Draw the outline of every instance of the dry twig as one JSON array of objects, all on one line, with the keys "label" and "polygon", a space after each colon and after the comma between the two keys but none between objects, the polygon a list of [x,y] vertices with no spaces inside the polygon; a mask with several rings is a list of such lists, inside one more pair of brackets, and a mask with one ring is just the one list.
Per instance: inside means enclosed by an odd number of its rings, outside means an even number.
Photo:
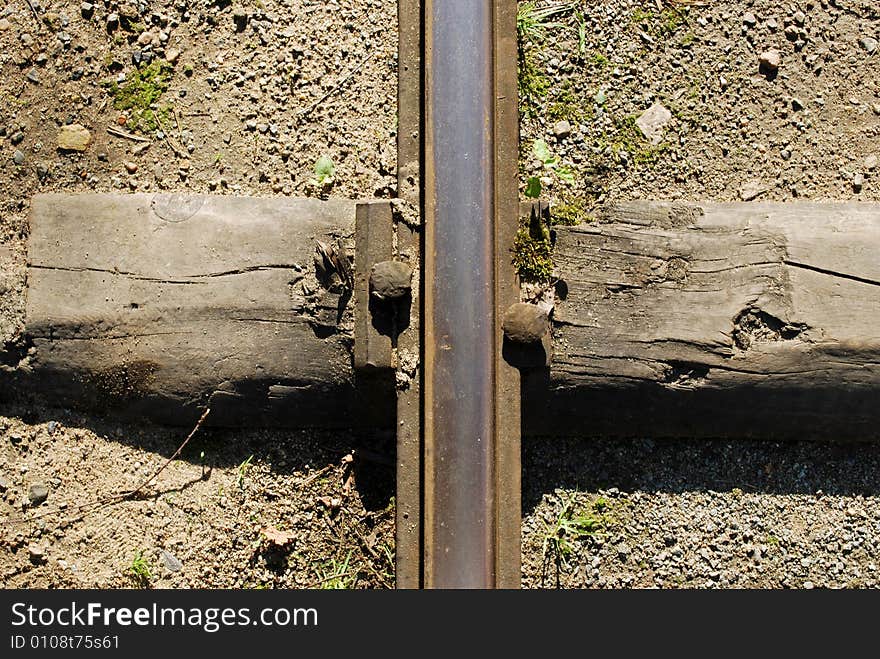
[{"label": "dry twig", "polygon": [[108,133],[117,137],[139,142],[152,142],[147,138],[143,137],[126,132],[112,126],[107,128]]},{"label": "dry twig", "polygon": [[376,54],[372,52],[360,62],[360,63],[318,100],[313,103],[310,107],[303,111],[298,116],[301,118],[306,117],[331,96],[340,90],[344,84],[350,80],[356,73],[362,69],[369,60]]}]

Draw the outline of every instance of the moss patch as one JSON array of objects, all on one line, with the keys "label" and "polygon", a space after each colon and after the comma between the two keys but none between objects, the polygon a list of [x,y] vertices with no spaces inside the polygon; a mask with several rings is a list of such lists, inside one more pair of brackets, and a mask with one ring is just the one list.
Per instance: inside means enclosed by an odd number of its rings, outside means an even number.
[{"label": "moss patch", "polygon": [[668,144],[664,143],[657,145],[650,143],[644,136],[636,124],[636,116],[632,115],[616,122],[616,128],[613,134],[607,137],[602,145],[609,150],[615,158],[620,158],[626,152],[631,162],[639,166],[651,166],[657,163],[660,157],[668,148]]},{"label": "moss patch", "polygon": [[631,14],[631,24],[641,29],[648,34],[658,39],[663,39],[672,36],[679,28],[687,23],[688,13],[688,7],[669,7],[662,10],[638,8]]},{"label": "moss patch", "polygon": [[153,131],[161,128],[170,118],[171,106],[156,107],[161,96],[168,88],[174,69],[169,63],[162,60],[156,60],[149,65],[135,72],[131,78],[121,86],[114,82],[110,82],[106,86],[111,96],[115,109],[128,112],[128,126],[134,129]]},{"label": "moss patch", "polygon": [[556,225],[575,226],[583,222],[590,222],[595,219],[589,213],[585,200],[579,198],[569,201],[551,205],[551,222]]},{"label": "moss patch", "polygon": [[520,102],[520,113],[530,119],[539,113],[538,105],[541,99],[546,97],[551,86],[551,81],[541,70],[537,64],[533,53],[521,46],[520,53],[520,59],[518,71],[518,83]]},{"label": "moss patch", "polygon": [[513,254],[512,262],[521,280],[525,282],[549,282],[553,271],[552,246],[548,229],[539,225],[530,227],[527,219],[520,227],[514,239]]}]

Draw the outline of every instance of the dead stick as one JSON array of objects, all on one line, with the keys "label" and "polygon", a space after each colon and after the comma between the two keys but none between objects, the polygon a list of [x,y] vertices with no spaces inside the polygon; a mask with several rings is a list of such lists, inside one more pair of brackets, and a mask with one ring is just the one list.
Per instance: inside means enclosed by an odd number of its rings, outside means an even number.
[{"label": "dead stick", "polygon": [[[176,459],[188,443],[200,428],[210,412],[210,408],[206,408],[194,427],[187,437],[174,453],[162,466],[136,488],[79,505],[70,510],[81,511],[91,507],[95,509],[99,509],[105,506],[132,498],[134,496],[156,478],[172,461]],[[36,519],[51,514],[63,512],[59,509],[54,510],[49,510],[32,516],[31,519]],[[82,516],[73,520],[78,521]]]},{"label": "dead stick", "polygon": [[210,413],[210,408],[206,408],[191,432],[178,448],[173,455],[169,457],[163,465],[140,485],[132,490],[127,492],[122,495],[124,499],[130,498],[136,494],[151,482],[172,462],[176,459],[188,443],[200,428],[204,421]]},{"label": "dead stick", "polygon": [[164,140],[175,154],[176,156],[181,157],[185,157],[182,152],[174,143],[171,139],[169,133],[162,124],[160,119],[158,113],[153,113],[157,124],[162,132],[164,136]]},{"label": "dead stick", "polygon": [[106,129],[108,133],[117,137],[128,139],[133,141],[142,142],[152,142],[147,138],[131,134],[111,126]]},{"label": "dead stick", "polygon": [[41,27],[41,18],[39,14],[33,4],[31,0],[26,0],[28,5],[36,20],[38,25],[38,29],[42,28]]}]

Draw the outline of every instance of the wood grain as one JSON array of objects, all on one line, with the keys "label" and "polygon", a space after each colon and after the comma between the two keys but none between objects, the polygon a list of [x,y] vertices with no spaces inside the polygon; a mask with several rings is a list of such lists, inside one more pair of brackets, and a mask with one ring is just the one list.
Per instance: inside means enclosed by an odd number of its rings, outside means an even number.
[{"label": "wood grain", "polygon": [[347,200],[276,199],[140,194],[132,195],[39,195],[32,200],[26,332],[36,351],[20,369],[56,403],[118,410],[167,422],[189,424],[209,405],[213,424],[230,425],[348,426],[375,422],[364,417],[352,367],[352,312],[349,294],[324,290],[316,280],[313,259],[316,239],[330,243],[353,236],[356,202]]},{"label": "wood grain", "polygon": [[880,205],[852,203],[712,204],[691,205],[638,202],[604,209],[597,223],[557,228],[554,260],[558,270],[552,365],[549,374],[532,373],[528,387],[533,404],[526,424],[530,432],[612,435],[855,439],[880,438]]}]

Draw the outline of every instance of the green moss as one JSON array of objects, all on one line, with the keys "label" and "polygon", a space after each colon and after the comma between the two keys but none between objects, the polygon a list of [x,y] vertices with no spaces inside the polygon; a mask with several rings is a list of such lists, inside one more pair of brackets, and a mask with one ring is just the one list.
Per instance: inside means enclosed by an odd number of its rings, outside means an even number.
[{"label": "green moss", "polygon": [[133,128],[150,131],[157,130],[170,119],[171,111],[170,105],[159,108],[154,107],[168,87],[174,69],[168,62],[157,60],[135,72],[129,80],[121,86],[114,82],[106,84],[109,93],[113,99],[113,105],[117,110],[126,111],[129,116],[128,125]]},{"label": "green moss", "polygon": [[584,108],[574,91],[570,80],[566,80],[561,87],[550,93],[548,105],[545,113],[548,119],[554,122],[562,120],[566,120],[574,124],[588,121],[592,115],[592,106]]},{"label": "green moss", "polygon": [[605,55],[598,51],[594,51],[589,57],[587,63],[596,68],[600,68],[600,69],[608,67],[610,65],[610,61]]},{"label": "green moss", "polygon": [[637,8],[631,15],[631,24],[638,27],[648,34],[656,38],[661,39],[671,36],[683,25],[687,23],[688,8],[669,7],[659,11],[653,9]]},{"label": "green moss", "polygon": [[610,136],[606,137],[601,145],[607,148],[616,159],[625,151],[629,156],[629,160],[637,166],[652,166],[658,162],[662,153],[668,149],[668,144],[664,143],[657,145],[652,144],[645,138],[636,124],[636,118],[633,114],[616,122],[616,131]]},{"label": "green moss", "polygon": [[517,232],[514,241],[512,262],[518,273],[521,280],[525,282],[546,282],[551,279],[553,270],[552,249],[549,232],[540,226],[540,236],[536,236],[534,230],[530,230],[527,222]]},{"label": "green moss", "polygon": [[585,200],[578,198],[571,201],[552,205],[551,208],[551,220],[553,224],[569,226],[575,226],[583,222],[590,222],[595,219],[589,214]]},{"label": "green moss", "polygon": [[551,86],[551,81],[541,70],[537,64],[533,53],[521,47],[518,74],[518,83],[521,114],[529,118],[536,116],[538,112],[538,105],[541,99],[546,97]]}]

